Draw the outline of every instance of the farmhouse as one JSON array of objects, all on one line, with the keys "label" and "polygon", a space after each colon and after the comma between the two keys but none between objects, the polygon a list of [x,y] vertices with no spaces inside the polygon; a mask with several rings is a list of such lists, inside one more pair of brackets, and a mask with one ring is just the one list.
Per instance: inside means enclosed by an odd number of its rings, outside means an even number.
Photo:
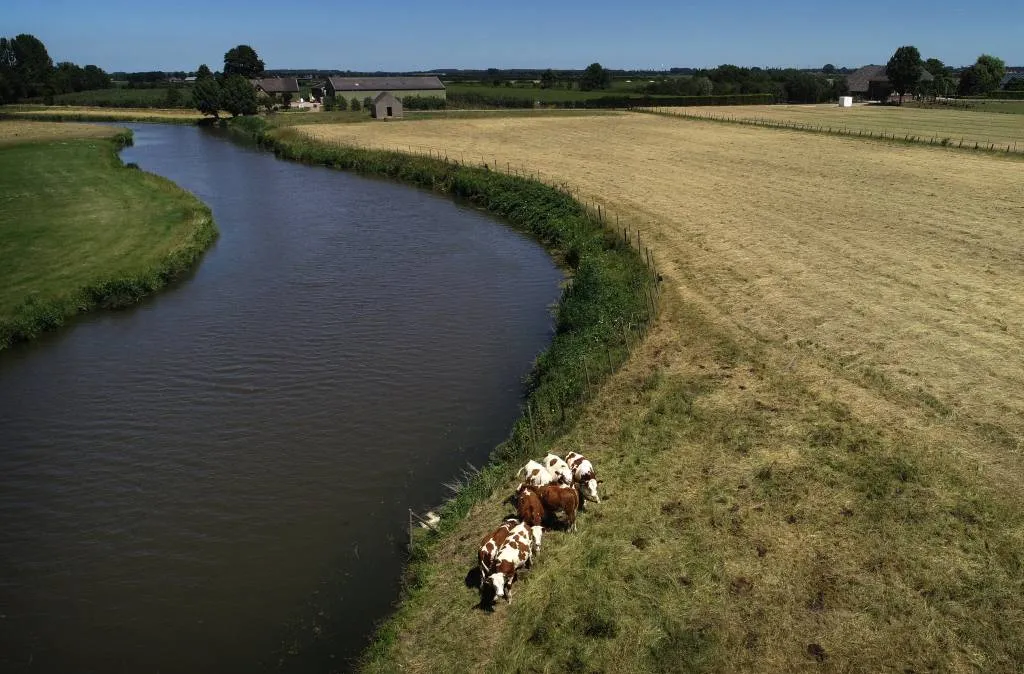
[{"label": "farmhouse", "polygon": [[[885,71],[887,66],[879,65],[869,65],[860,68],[847,76],[847,82],[850,94],[856,97],[867,100],[887,100],[893,89]],[[930,82],[935,79],[927,70],[923,70],[918,82]]]},{"label": "farmhouse", "polygon": [[326,84],[326,94],[331,97],[356,98],[361,102],[367,97],[374,99],[380,94],[386,91],[391,92],[397,97],[413,96],[446,98],[446,89],[437,76],[428,76],[426,77],[367,77],[363,78],[343,77],[328,77]]},{"label": "farmhouse", "polygon": [[273,96],[285,94],[295,94],[299,93],[299,86],[296,78],[279,78],[272,78],[254,79],[252,82],[258,94],[265,96]]}]

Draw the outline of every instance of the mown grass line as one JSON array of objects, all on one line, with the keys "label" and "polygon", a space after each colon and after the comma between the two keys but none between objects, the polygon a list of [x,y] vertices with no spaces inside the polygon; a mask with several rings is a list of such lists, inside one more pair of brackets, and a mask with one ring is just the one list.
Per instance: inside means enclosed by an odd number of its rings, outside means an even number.
[{"label": "mown grass line", "polygon": [[[544,453],[544,447],[574,425],[585,403],[601,383],[624,362],[656,314],[656,278],[638,252],[563,190],[533,180],[428,157],[328,145],[309,140],[287,128],[265,131],[258,120],[243,120],[240,125],[279,157],[371,175],[381,176],[438,192],[486,210],[539,241],[570,276],[556,309],[556,333],[549,348],[539,356],[527,382],[526,408],[506,439],[493,452],[487,465],[458,483],[453,497],[440,507],[441,524],[437,531],[415,536],[411,542],[409,561],[403,579],[403,600],[407,602],[420,592],[429,569],[428,552],[451,532],[474,504],[491,496],[497,488],[505,486],[526,457]],[[397,617],[384,622],[362,659],[364,663],[385,660],[397,633]]]},{"label": "mown grass line", "polygon": [[6,110],[0,109],[0,120],[22,120],[64,122],[123,122],[197,125],[203,121],[203,117],[197,113],[194,115],[161,113],[157,111],[150,112],[142,111],[127,111],[116,108],[110,108],[93,111],[28,111]]},{"label": "mown grass line", "polygon": [[0,158],[0,192],[8,205],[0,216],[0,250],[6,259],[0,270],[0,350],[60,327],[78,313],[128,306],[163,288],[190,270],[218,236],[209,208],[167,179],[124,166],[117,153],[132,140],[131,131],[122,131],[109,140],[68,140],[57,143],[30,143],[6,147]]},{"label": "mown grass line", "polygon": [[1024,158],[1024,145],[1019,146],[1015,143],[1003,143],[972,141],[965,144],[962,139],[955,143],[952,138],[927,137],[909,133],[904,134],[880,132],[863,129],[856,129],[752,118],[737,118],[680,112],[668,112],[656,109],[638,107],[630,109],[634,112],[671,118],[712,122],[722,124],[731,124],[826,135],[839,136],[918,146],[922,145],[983,153],[1020,159]]}]

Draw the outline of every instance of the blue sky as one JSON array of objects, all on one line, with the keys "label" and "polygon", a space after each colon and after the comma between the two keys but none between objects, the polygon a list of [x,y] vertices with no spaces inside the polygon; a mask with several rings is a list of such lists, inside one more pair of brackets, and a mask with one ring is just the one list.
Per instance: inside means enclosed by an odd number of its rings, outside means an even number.
[{"label": "blue sky", "polygon": [[365,70],[410,70],[440,68],[533,67],[582,68],[595,60],[610,68],[704,67],[725,63],[766,67],[818,67],[829,62],[841,67],[885,62],[896,48],[907,43],[917,46],[925,58],[938,57],[949,65],[967,65],[983,52],[1001,57],[1010,65],[1024,65],[1024,0],[993,0],[977,3],[912,0],[873,0],[835,5],[799,0],[678,3],[659,0],[608,3],[571,0],[521,0],[496,6],[483,2],[405,0],[356,2],[239,0],[184,0],[172,3],[118,0],[13,0],[3,9],[0,35],[30,33],[44,41],[53,59],[95,64],[107,70],[194,70],[201,62],[220,70],[224,52],[241,42],[253,46],[269,68],[309,68]]}]

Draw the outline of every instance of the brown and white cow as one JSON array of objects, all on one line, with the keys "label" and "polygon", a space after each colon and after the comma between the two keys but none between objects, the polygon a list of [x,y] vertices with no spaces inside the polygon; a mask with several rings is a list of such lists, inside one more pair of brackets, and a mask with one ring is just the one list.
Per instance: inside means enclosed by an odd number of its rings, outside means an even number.
[{"label": "brown and white cow", "polygon": [[567,462],[557,455],[549,454],[545,456],[543,463],[545,467],[552,476],[552,483],[557,482],[567,485],[573,485],[573,474]]},{"label": "brown and white cow", "polygon": [[490,575],[496,553],[505,542],[512,531],[520,522],[515,518],[507,518],[500,527],[482,541],[478,554],[480,573],[480,583],[482,587],[487,576]]},{"label": "brown and white cow", "polygon": [[539,495],[534,487],[523,484],[518,488],[514,498],[514,503],[519,519],[530,527],[533,547],[532,551],[534,555],[539,553],[541,546],[543,531],[542,523],[545,511]]},{"label": "brown and white cow", "polygon": [[531,459],[525,466],[518,471],[517,476],[524,476],[525,483],[537,487],[552,483],[556,479],[545,466]]},{"label": "brown and white cow", "polygon": [[566,457],[566,461],[572,470],[574,482],[579,486],[580,492],[583,499],[600,503],[600,498],[597,489],[599,483],[592,463],[582,455],[571,451]]},{"label": "brown and white cow", "polygon": [[489,588],[495,598],[504,598],[508,604],[512,603],[510,595],[512,586],[517,579],[518,571],[525,566],[529,566],[531,562],[531,538],[530,529],[525,523],[521,523],[512,529],[505,541],[494,557],[490,575],[486,578],[482,591]]},{"label": "brown and white cow", "polygon": [[576,531],[576,515],[579,504],[579,496],[575,487],[558,484],[552,484],[536,489],[548,516],[554,517],[557,512],[562,512],[566,513],[567,529],[571,531]]}]

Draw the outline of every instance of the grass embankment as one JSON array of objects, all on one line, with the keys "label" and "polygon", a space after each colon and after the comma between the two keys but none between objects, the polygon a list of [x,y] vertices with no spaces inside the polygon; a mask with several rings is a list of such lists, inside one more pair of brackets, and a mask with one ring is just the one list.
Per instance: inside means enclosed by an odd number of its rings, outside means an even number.
[{"label": "grass embankment", "polygon": [[794,135],[749,127],[625,114],[599,117],[438,121],[294,129],[327,142],[374,147],[426,146],[451,156],[497,157],[497,165],[526,165],[627,217],[656,253],[664,280],[663,312],[642,345],[563,437],[534,452],[583,450],[604,474],[606,501],[581,517],[579,535],[552,534],[510,607],[488,613],[474,609],[477,595],[462,584],[481,538],[507,510],[501,503],[513,481],[472,507],[417,564],[415,592],[385,627],[364,666],[369,671],[797,671],[1016,671],[1024,660],[1024,389],[1024,307],[1019,194],[1019,163],[992,156],[821,135]]},{"label": "grass embankment", "polygon": [[930,108],[858,105],[852,108],[841,108],[833,104],[820,105],[780,105],[735,107],[730,106],[695,108],[652,108],[656,113],[756,125],[761,124],[785,125],[790,128],[842,135],[876,137],[974,149],[989,149],[1019,153],[1024,152],[1024,116],[987,114],[937,107]]},{"label": "grass embankment", "polygon": [[145,122],[195,124],[205,118],[195,109],[119,108],[76,106],[46,106],[14,105],[0,107],[0,119],[48,121],[82,121]]},{"label": "grass embankment", "polygon": [[209,210],[197,199],[165,179],[123,165],[116,151],[131,140],[130,132],[113,128],[38,122],[0,122],[0,198],[5,206],[0,211],[0,349],[61,325],[75,314],[97,308],[126,306],[159,289],[192,267],[217,236]]}]

